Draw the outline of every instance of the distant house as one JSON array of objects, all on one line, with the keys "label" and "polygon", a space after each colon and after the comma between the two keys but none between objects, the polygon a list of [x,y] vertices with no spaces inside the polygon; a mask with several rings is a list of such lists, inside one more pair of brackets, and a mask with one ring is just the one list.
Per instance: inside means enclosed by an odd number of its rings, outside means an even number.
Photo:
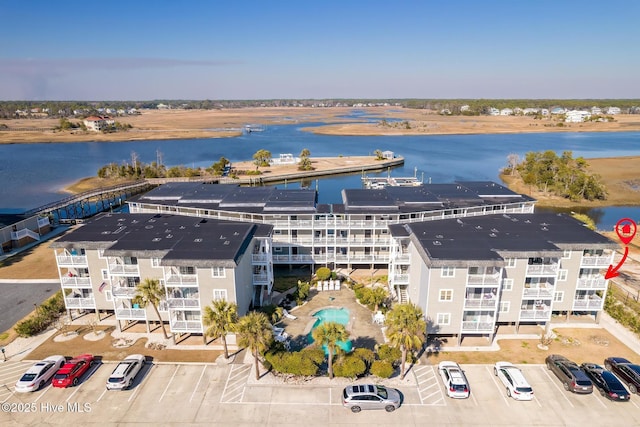
[{"label": "distant house", "polygon": [[115,122],[114,120],[107,116],[90,116],[83,120],[84,125],[86,126],[87,130],[98,132],[103,130],[110,126],[114,126]]},{"label": "distant house", "polygon": [[278,159],[271,159],[270,162],[271,165],[290,165],[297,164],[300,160],[300,159],[293,156],[293,154],[289,153],[283,153],[285,154],[280,154]]},{"label": "distant house", "polygon": [[565,112],[565,122],[583,122],[591,117],[591,113],[587,111],[573,110]]},{"label": "distant house", "polygon": [[496,109],[498,108],[490,107],[489,110],[489,115],[493,116],[497,116],[500,115],[500,110]]},{"label": "distant house", "polygon": [[541,109],[540,111],[541,115],[546,116],[548,116],[550,113],[548,109]]},{"label": "distant house", "polygon": [[501,110],[500,111],[500,115],[503,116],[508,116],[513,115],[514,112],[513,111],[511,108],[505,108]]},{"label": "distant house", "polygon": [[602,113],[602,109],[598,107],[594,106],[591,109],[591,114],[596,115],[601,115]]},{"label": "distant house", "polygon": [[556,107],[550,110],[550,114],[554,115],[565,114],[566,112],[566,110],[564,108],[560,107]]},{"label": "distant house", "polygon": [[160,104],[157,104],[156,108],[159,109],[167,109],[171,108],[167,105],[162,103],[158,103]]},{"label": "distant house", "polygon": [[460,108],[460,110],[461,112],[465,112],[470,111],[470,106],[468,105],[462,105]]},{"label": "distant house", "polygon": [[619,114],[621,113],[621,109],[618,107],[608,107],[606,111],[608,113],[606,114],[613,115]]},{"label": "distant house", "polygon": [[391,160],[395,157],[394,154],[394,152],[392,151],[387,150],[382,152],[382,156],[384,159]]},{"label": "distant house", "polygon": [[533,115],[537,114],[539,110],[536,108],[526,108],[523,110],[523,114],[526,115]]}]

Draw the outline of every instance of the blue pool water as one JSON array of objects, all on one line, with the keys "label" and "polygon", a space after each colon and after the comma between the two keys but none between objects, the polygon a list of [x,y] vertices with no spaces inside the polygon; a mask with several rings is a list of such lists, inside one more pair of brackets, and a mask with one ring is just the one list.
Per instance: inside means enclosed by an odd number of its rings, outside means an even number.
[{"label": "blue pool water", "polygon": [[[350,314],[349,310],[342,308],[337,309],[335,308],[329,308],[327,309],[323,309],[317,312],[312,316],[318,318],[312,327],[312,331],[324,322],[335,322],[346,326],[350,318]],[[352,343],[350,339],[346,341],[338,341],[337,344],[341,349],[347,352],[351,352],[352,348]],[[310,344],[314,342],[311,332],[308,335],[308,343]],[[328,348],[323,344],[323,348],[326,354],[328,354]]]}]

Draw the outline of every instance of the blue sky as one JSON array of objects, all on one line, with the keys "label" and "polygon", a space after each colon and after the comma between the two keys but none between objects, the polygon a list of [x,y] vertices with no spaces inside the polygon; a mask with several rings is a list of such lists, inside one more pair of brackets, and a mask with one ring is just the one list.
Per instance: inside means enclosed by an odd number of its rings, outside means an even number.
[{"label": "blue sky", "polygon": [[104,2],[4,1],[0,13],[0,100],[106,100],[332,98],[640,98],[640,2],[615,0],[596,3],[573,0],[539,0],[527,2],[512,0],[337,1],[285,0],[261,1],[110,1]]}]

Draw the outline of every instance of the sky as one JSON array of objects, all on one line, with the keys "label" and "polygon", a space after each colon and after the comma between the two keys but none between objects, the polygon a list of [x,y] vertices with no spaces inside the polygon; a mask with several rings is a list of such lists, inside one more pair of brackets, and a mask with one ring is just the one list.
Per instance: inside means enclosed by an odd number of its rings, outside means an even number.
[{"label": "sky", "polygon": [[533,99],[640,98],[640,0],[593,2],[570,0],[457,0],[389,1],[367,0],[274,0],[108,1],[104,2],[23,0],[3,2],[0,13],[0,100],[85,100],[231,99],[329,99],[350,98]]}]

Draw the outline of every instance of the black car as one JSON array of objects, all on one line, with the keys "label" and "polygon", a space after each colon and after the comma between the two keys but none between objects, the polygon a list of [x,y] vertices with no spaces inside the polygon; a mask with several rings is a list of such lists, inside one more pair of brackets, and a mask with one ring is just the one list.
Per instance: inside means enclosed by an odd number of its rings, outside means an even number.
[{"label": "black car", "polygon": [[621,381],[627,385],[631,394],[638,394],[640,389],[640,365],[633,364],[627,359],[619,357],[608,357],[604,362],[606,368],[614,373]]},{"label": "black car", "polygon": [[618,378],[611,372],[596,364],[590,363],[583,363],[580,367],[590,379],[595,387],[599,390],[601,395],[604,396],[613,401],[630,401],[630,395]]},{"label": "black car", "polygon": [[593,389],[593,384],[589,378],[580,368],[576,363],[569,360],[563,356],[553,354],[555,355],[549,355],[546,359],[546,366],[562,381],[565,390],[571,391],[575,393],[585,394],[592,393]]}]

